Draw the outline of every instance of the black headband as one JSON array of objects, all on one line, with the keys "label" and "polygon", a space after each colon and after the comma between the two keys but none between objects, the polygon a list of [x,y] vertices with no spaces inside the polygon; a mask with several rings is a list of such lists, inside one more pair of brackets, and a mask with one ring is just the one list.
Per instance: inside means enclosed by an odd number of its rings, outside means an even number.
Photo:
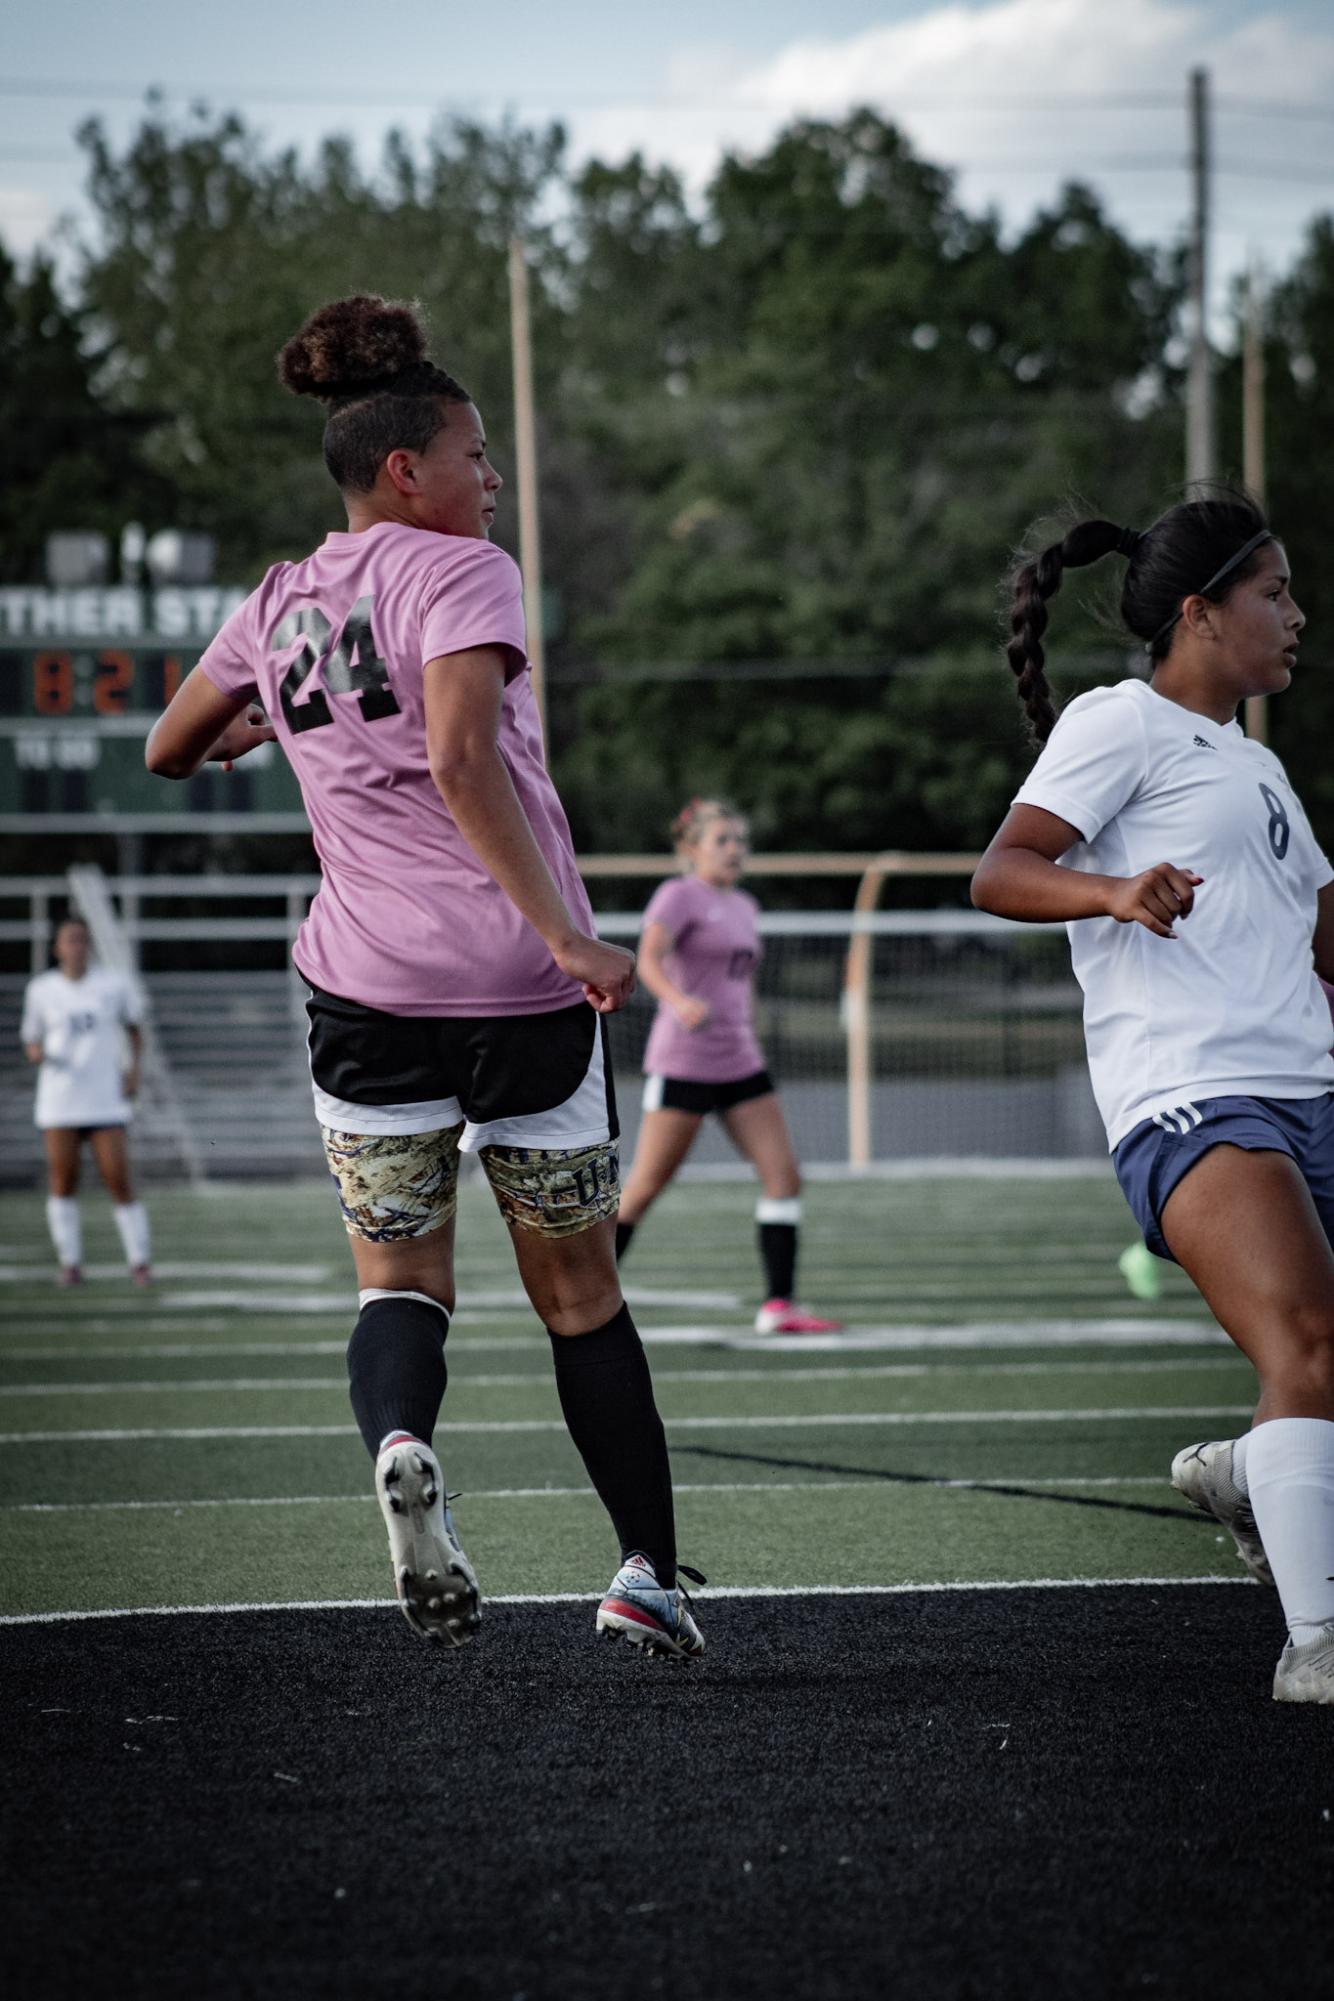
[{"label": "black headband", "polygon": [[[1273,532],[1266,527],[1253,535],[1197,590],[1186,595],[1205,595],[1235,570],[1262,544],[1273,539]],[[1151,654],[1159,642],[1172,628],[1182,615],[1183,603],[1145,644],[1145,651]]]}]

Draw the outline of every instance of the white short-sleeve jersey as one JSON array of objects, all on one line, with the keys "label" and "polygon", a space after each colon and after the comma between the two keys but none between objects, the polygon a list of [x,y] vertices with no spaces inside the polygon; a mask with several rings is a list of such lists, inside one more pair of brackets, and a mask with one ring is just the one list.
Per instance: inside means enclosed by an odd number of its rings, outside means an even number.
[{"label": "white short-sleeve jersey", "polygon": [[1175,941],[1102,916],[1068,924],[1074,969],[1084,994],[1084,1024],[1092,1084],[1112,1149],[1142,1120],[1179,1104],[1216,1096],[1316,1097],[1334,1089],[1328,1008],[1312,962],[1318,891],[1334,877],[1277,757],[1231,722],[1220,725],[1159,695],[1145,682],[1133,679],[1077,697],[1067,706],[1014,803],[1045,809],[1078,829],[1084,838],[1064,855],[1061,865],[1091,873],[1130,878],[1164,861],[1204,878]]},{"label": "white short-sleeve jersey", "polygon": [[33,979],[26,988],[20,1039],[42,1046],[34,1116],[38,1128],[93,1127],[127,1123],[132,1109],[124,1094],[125,1027],[138,1025],[142,1012],[130,981],[108,970],[91,966],[80,980],[70,980],[57,967]]}]

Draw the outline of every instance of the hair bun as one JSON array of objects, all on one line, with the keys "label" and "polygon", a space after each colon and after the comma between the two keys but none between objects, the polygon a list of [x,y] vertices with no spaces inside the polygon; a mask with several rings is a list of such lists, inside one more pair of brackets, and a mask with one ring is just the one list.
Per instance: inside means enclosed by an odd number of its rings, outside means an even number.
[{"label": "hair bun", "polygon": [[385,300],[377,295],[357,294],[319,307],[284,347],[279,356],[279,378],[292,393],[333,401],[367,392],[427,357],[427,336],[417,310],[410,304]]}]

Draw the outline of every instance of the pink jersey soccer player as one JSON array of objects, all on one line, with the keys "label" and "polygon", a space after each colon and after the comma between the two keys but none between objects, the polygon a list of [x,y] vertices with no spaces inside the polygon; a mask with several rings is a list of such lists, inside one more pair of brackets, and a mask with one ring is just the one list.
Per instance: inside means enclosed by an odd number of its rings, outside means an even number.
[{"label": "pink jersey soccer player", "polygon": [[547,773],[525,648],[521,578],[512,560],[488,540],[501,481],[488,462],[480,414],[463,388],[427,358],[425,334],[413,309],[360,294],[319,309],[281,353],[282,382],[325,403],[324,461],[343,494],[349,522],[302,562],[277,564],[224,626],[149,737],[149,768],[177,779],[276,736],[300,781],[323,882],[293,952],[310,988],[310,1049],[316,1111],[356,1263],[361,1310],[347,1351],[353,1412],[372,1457],[401,1606],[414,1630],[457,1646],[479,1623],[477,1580],[456,1538],[431,1440],[446,1382],[444,1342],[455,1301],[453,1247],[459,1153],[476,1151],[506,1221],[527,1295],[549,1331],[563,1416],[619,1537],[622,1562],[597,1614],[597,1630],[679,1659],[704,1648],[677,1574],[670,1468],[646,1359],[617,1280],[611,1221],[617,1202],[616,1117],[602,1016],[622,1006],[634,984],[633,956],[597,939],[561,806]]},{"label": "pink jersey soccer player", "polygon": [[643,1116],[635,1158],[622,1195],[617,1230],[617,1255],[623,1256],[637,1224],[683,1163],[705,1116],[716,1112],[733,1143],[754,1167],[764,1189],[755,1213],[767,1296],[755,1319],[758,1332],[796,1334],[836,1331],[841,1323],[816,1316],[793,1301],[801,1206],[799,1169],[781,1107],[753,1027],[751,1001],[753,975],[761,955],[756,901],[738,886],[746,855],[747,826],[735,809],[718,800],[694,799],[679,814],[672,830],[685,874],[661,885],[646,908],[639,960],[640,977],[659,1003],[644,1058]]}]

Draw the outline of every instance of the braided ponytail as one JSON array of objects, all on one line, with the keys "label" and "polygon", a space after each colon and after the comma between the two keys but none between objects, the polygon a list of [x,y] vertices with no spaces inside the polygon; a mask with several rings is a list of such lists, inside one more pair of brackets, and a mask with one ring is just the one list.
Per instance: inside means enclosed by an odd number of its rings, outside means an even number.
[{"label": "braided ponytail", "polygon": [[1142,538],[1135,530],[1124,529],[1099,518],[1077,524],[1061,540],[1021,563],[1013,575],[1010,635],[1005,650],[1035,743],[1044,745],[1055,724],[1057,712],[1045,673],[1045,653],[1041,641],[1048,624],[1047,601],[1059,591],[1066,568],[1086,566],[1111,553],[1120,553],[1132,558]]}]

